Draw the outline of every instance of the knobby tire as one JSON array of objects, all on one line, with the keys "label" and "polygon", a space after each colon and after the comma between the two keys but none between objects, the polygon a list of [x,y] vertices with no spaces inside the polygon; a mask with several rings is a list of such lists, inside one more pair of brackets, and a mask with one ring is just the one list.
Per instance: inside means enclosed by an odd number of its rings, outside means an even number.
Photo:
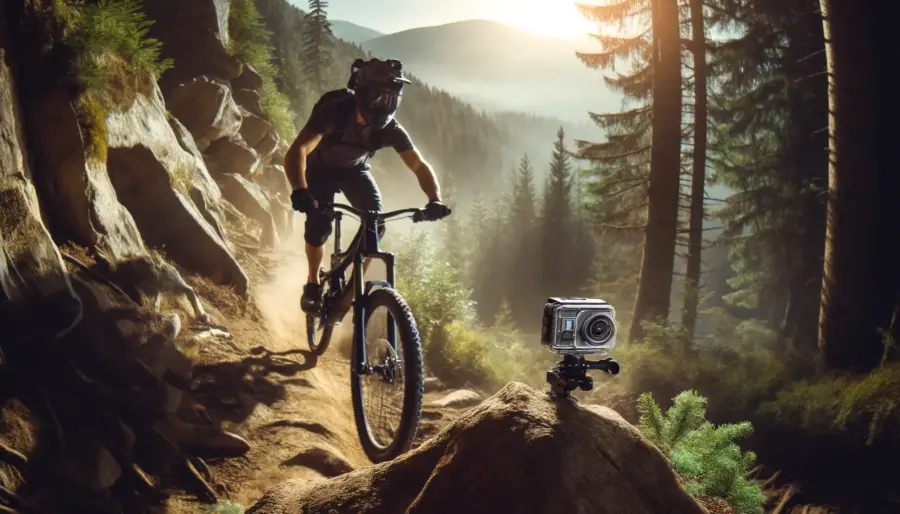
[{"label": "knobby tire", "polygon": [[378,307],[385,307],[395,321],[398,341],[402,342],[403,375],[404,383],[403,404],[400,423],[393,440],[388,446],[381,448],[374,439],[366,415],[362,387],[362,377],[356,373],[356,363],[352,363],[351,376],[351,387],[354,412],[359,438],[366,454],[373,463],[378,463],[393,459],[409,450],[415,437],[421,413],[424,393],[423,362],[420,337],[414,317],[408,305],[396,290],[388,288],[381,288],[374,291],[369,295],[365,322],[367,326],[371,315]]}]

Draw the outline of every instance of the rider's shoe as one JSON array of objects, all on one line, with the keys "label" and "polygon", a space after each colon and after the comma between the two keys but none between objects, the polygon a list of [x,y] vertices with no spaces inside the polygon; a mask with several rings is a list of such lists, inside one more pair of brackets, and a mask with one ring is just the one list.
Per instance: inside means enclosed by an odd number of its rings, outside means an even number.
[{"label": "rider's shoe", "polygon": [[306,313],[317,313],[320,311],[322,304],[322,289],[321,285],[311,283],[307,283],[304,287],[303,294],[301,298],[301,310]]}]

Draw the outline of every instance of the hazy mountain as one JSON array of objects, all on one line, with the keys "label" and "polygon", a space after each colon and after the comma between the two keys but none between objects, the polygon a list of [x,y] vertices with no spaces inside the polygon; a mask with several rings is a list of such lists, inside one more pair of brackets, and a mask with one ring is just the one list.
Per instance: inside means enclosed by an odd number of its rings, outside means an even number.
[{"label": "hazy mountain", "polygon": [[385,35],[373,29],[355,24],[347,21],[339,20],[329,20],[331,24],[332,32],[335,36],[349,42],[359,44],[364,42]]},{"label": "hazy mountain", "polygon": [[588,111],[617,111],[620,105],[620,97],[606,88],[601,73],[588,68],[575,56],[575,51],[591,48],[585,39],[567,40],[553,38],[514,28],[498,22],[482,20],[470,20],[443,25],[417,28],[378,37],[361,43],[364,49],[379,57],[399,58],[408,72],[457,96],[480,108],[495,111],[517,111],[580,121],[585,120]]}]

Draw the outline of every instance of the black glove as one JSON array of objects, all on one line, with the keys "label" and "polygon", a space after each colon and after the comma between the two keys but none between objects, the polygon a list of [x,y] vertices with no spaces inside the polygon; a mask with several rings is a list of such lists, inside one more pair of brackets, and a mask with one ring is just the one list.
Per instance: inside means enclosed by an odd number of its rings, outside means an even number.
[{"label": "black glove", "polygon": [[315,200],[308,188],[303,188],[299,189],[295,189],[291,195],[291,200],[293,209],[299,212],[307,213],[307,214],[314,210],[315,206]]},{"label": "black glove", "polygon": [[452,213],[451,209],[439,201],[430,201],[424,209],[424,215],[427,220],[434,221],[441,219]]}]

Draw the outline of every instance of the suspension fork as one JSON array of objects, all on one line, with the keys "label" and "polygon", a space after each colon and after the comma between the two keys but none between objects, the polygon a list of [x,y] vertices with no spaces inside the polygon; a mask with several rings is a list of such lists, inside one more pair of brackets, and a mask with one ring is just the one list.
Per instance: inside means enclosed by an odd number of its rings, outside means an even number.
[{"label": "suspension fork", "polygon": [[354,330],[353,335],[354,339],[355,361],[354,371],[360,375],[368,374],[369,370],[366,359],[365,336],[365,321],[367,305],[368,302],[363,290],[363,272],[364,252],[357,251],[354,256],[353,269],[353,286],[355,300],[353,307]]}]

